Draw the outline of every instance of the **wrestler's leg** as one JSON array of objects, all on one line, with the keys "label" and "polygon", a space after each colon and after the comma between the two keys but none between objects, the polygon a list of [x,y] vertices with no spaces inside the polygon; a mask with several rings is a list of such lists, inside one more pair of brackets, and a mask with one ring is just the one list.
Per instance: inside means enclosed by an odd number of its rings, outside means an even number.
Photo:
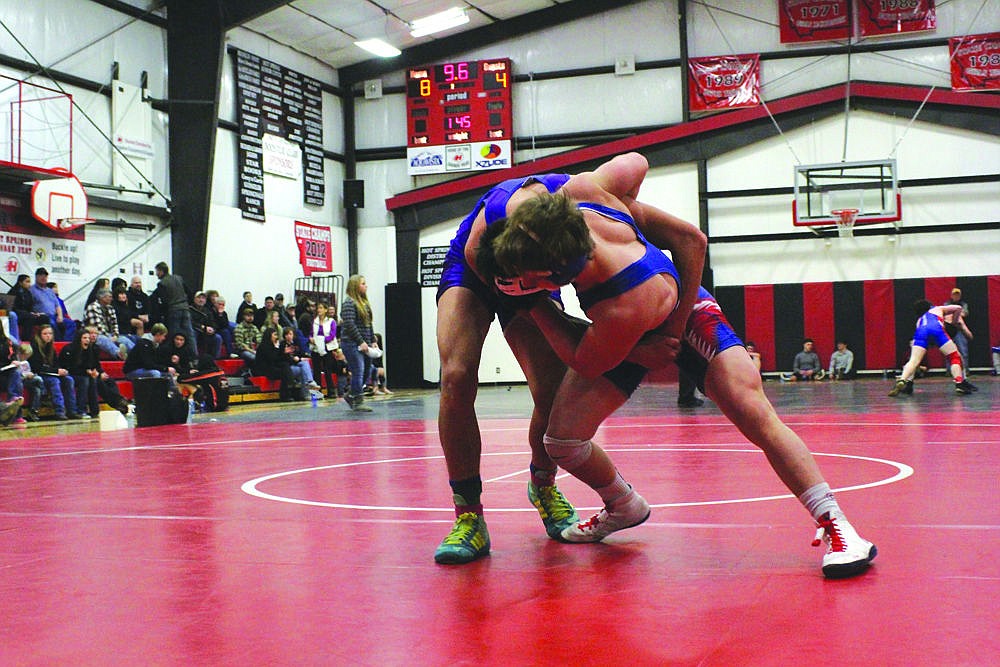
[{"label": "wrestler's leg", "polygon": [[481,455],[481,438],[474,406],[478,388],[478,371],[484,342],[494,315],[472,291],[463,287],[452,287],[444,292],[438,301],[437,316],[437,340],[441,366],[440,398],[438,428],[450,480],[462,480],[478,475]]},{"label": "wrestler's leg", "polygon": [[763,450],[771,465],[782,481],[796,496],[824,480],[812,455],[798,435],[782,422],[764,393],[760,377],[745,348],[737,346],[721,351],[709,362],[705,380],[706,393],[732,423],[752,442]]},{"label": "wrestler's leg", "polygon": [[706,393],[749,440],[762,449],[779,478],[797,497],[817,523],[818,532],[813,544],[817,546],[825,542],[828,548],[823,558],[822,570],[827,577],[848,577],[864,572],[877,553],[876,546],[860,536],[846,518],[807,447],[797,435],[781,421],[763,392],[759,374],[744,347],[730,347],[715,355],[709,363],[705,380]]},{"label": "wrestler's leg", "polygon": [[911,346],[911,353],[910,358],[904,366],[901,374],[900,379],[904,381],[912,381],[916,374],[918,368],[926,353],[926,348],[915,344]]}]

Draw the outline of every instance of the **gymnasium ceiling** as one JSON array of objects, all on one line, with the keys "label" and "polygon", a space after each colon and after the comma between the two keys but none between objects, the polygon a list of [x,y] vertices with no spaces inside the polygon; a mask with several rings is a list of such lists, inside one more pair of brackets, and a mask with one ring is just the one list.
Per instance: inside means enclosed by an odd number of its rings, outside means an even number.
[{"label": "gymnasium ceiling", "polygon": [[[538,29],[629,4],[637,0],[267,0],[222,0],[228,7],[231,25],[236,24],[312,57],[340,71],[342,80],[350,82],[424,62],[520,35]],[[410,35],[409,22],[453,7],[466,8],[470,23],[430,36],[415,38]],[[402,56],[385,59],[378,58],[354,45],[355,40],[378,38],[402,50]]]}]

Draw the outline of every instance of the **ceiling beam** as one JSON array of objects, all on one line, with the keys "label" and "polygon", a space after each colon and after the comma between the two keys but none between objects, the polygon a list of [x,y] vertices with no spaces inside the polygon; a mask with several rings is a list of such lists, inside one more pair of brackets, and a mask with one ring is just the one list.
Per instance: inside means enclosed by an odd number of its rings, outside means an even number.
[{"label": "ceiling beam", "polygon": [[290,4],[291,0],[218,0],[222,12],[224,29],[228,30],[241,25],[273,10],[285,5]]},{"label": "ceiling beam", "polygon": [[384,74],[401,70],[413,66],[419,66],[491,44],[516,38],[522,35],[633,4],[640,0],[575,0],[463,32],[450,37],[438,39],[403,50],[401,55],[393,58],[376,58],[342,68],[338,71],[342,88],[349,88],[352,84]]}]

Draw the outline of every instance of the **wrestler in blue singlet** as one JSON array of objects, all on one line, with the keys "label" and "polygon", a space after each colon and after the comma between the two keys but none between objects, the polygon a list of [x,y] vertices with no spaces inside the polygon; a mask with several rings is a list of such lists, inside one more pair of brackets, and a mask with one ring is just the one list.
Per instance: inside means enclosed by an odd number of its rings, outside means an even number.
[{"label": "wrestler in blue singlet", "polygon": [[914,345],[928,349],[928,339],[932,340],[940,347],[951,340],[943,326],[943,320],[935,314],[928,311],[921,316],[917,321],[913,342]]},{"label": "wrestler in blue singlet", "polygon": [[[681,285],[679,275],[671,259],[646,240],[630,215],[618,210],[594,203],[582,202],[577,205],[580,209],[592,211],[607,218],[629,225],[635,233],[637,238],[645,247],[646,251],[644,255],[611,278],[589,289],[578,292],[579,302],[585,313],[594,305],[600,301],[620,295],[647,281],[654,276],[665,273],[673,277],[680,291]],[[647,373],[648,369],[632,362],[624,361],[603,375],[628,396],[633,393]]]},{"label": "wrestler in blue singlet", "polygon": [[569,174],[542,174],[516,179],[507,180],[493,187],[479,199],[469,215],[463,220],[450,244],[436,296],[438,300],[447,289],[457,286],[465,287],[473,291],[493,312],[498,314],[502,328],[513,316],[515,311],[504,306],[504,301],[492,285],[486,285],[467,263],[465,256],[465,248],[468,241],[473,223],[481,210],[485,210],[485,221],[487,225],[506,217],[506,210],[509,200],[513,194],[525,186],[535,182],[542,183],[550,193],[554,193],[570,179]]}]

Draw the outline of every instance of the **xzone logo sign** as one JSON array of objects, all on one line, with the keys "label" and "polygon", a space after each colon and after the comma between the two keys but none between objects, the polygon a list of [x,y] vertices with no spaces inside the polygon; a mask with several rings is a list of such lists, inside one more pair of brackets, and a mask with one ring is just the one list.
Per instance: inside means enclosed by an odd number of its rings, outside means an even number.
[{"label": "xzone logo sign", "polygon": [[505,157],[501,157],[503,151],[502,147],[496,144],[490,143],[482,146],[480,150],[481,160],[476,160],[476,167],[482,169],[498,167],[504,167],[509,166],[509,159]]}]

